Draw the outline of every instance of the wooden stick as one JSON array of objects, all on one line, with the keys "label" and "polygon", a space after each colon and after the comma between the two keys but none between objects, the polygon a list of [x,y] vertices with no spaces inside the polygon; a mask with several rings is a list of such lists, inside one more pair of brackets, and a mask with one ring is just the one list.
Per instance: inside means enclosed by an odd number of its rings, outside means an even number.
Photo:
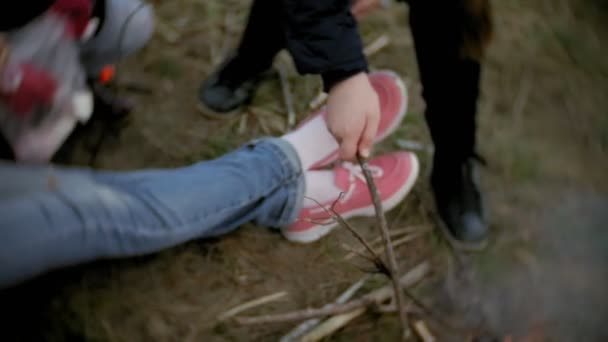
[{"label": "wooden stick", "polygon": [[[415,239],[421,236],[425,233],[432,230],[429,228],[420,228],[416,227],[416,230],[414,230],[407,228],[391,231],[391,237],[396,239],[393,243],[393,247],[395,248],[400,245]],[[344,257],[345,260],[350,260],[355,256],[360,254],[364,250],[361,248],[353,250],[351,249],[349,254]],[[382,242],[382,237],[377,237],[379,238],[373,240],[370,244],[373,245]],[[384,251],[384,247],[382,246],[374,250],[379,254]],[[404,234],[408,234],[402,237],[400,236]],[[399,239],[396,238],[399,237]]]},{"label": "wooden stick", "polygon": [[[319,309],[315,309],[311,308],[303,310],[285,313],[250,317],[245,316],[239,317],[235,317],[236,322],[242,325],[247,325],[289,322],[340,314],[349,312],[362,307],[367,307],[382,302],[391,297],[394,292],[389,284],[368,294],[358,299],[342,304],[331,304]],[[425,261],[415,267],[399,279],[400,285],[404,287],[410,287],[424,278],[430,271],[430,262]]]},{"label": "wooden stick", "polygon": [[435,342],[436,340],[434,336],[433,336],[425,322],[421,320],[419,320],[414,323],[414,330],[423,342]]},{"label": "wooden stick", "polygon": [[[343,315],[335,316],[329,319],[317,328],[302,338],[306,341],[317,341],[329,336],[341,328],[347,325],[351,321],[357,318],[365,312],[365,308],[362,308]],[[404,288],[411,287],[424,278],[430,270],[429,263],[425,262],[410,270],[410,271],[400,279],[400,283]],[[391,285],[388,285],[369,295],[375,295],[377,300],[376,303],[382,303],[391,297],[392,291]]]},{"label": "wooden stick", "polygon": [[408,328],[408,320],[405,308],[405,299],[399,283],[398,274],[398,267],[385,215],[376,185],[366,160],[357,154],[358,161],[363,171],[374,205],[381,235],[382,235],[385,248],[386,256],[388,260],[389,274],[392,281],[395,294],[396,303],[399,310],[399,314],[403,335],[402,337],[405,338]]},{"label": "wooden stick", "polygon": [[235,307],[218,316],[218,321],[224,321],[235,316],[240,313],[246,310],[274,301],[278,300],[286,296],[288,294],[284,292],[279,292],[274,294],[265,296],[245,303]]},{"label": "wooden stick", "polygon": [[332,317],[326,321],[317,328],[301,338],[301,342],[314,342],[319,341],[328,336],[332,335],[332,334],[346,325],[351,321],[360,316],[366,312],[366,308],[360,308],[350,312]]},{"label": "wooden stick", "polygon": [[[302,336],[314,328],[321,323],[321,318],[313,318],[302,323],[293,329],[287,334],[282,337],[278,342],[291,342],[299,340]],[[337,298],[334,304],[342,304],[348,301],[365,283],[370,277],[370,275],[364,275],[360,280],[353,284],[343,293]]]},{"label": "wooden stick", "polygon": [[328,94],[322,91],[317,94],[317,95],[309,104],[309,108],[312,110],[314,110],[320,107],[327,101],[328,95]]},{"label": "wooden stick", "polygon": [[294,108],[291,89],[289,82],[287,78],[287,73],[286,69],[284,65],[280,65],[277,67],[279,76],[285,104],[287,111],[288,115],[287,126],[287,130],[291,130],[295,126],[296,118],[296,114]]},{"label": "wooden stick", "polygon": [[367,46],[364,49],[364,54],[368,57],[372,56],[373,55],[378,52],[385,47],[390,44],[390,38],[385,34],[383,34]]},{"label": "wooden stick", "polygon": [[343,304],[330,304],[320,308],[311,308],[303,310],[279,314],[266,315],[254,317],[236,317],[236,322],[242,325],[267,324],[270,323],[281,323],[304,320],[314,318],[342,314],[363,307],[373,304],[373,298],[367,297],[362,298]]},{"label": "wooden stick", "polygon": [[364,247],[368,252],[370,254],[371,260],[375,265],[379,272],[389,275],[389,270],[386,265],[382,259],[374,250],[366,240],[338,213],[334,209],[335,204],[341,199],[342,193],[340,196],[329,209],[322,205],[321,203],[314,199],[309,197],[304,197],[313,201],[329,215],[338,222],[340,226],[350,231],[353,235]]}]

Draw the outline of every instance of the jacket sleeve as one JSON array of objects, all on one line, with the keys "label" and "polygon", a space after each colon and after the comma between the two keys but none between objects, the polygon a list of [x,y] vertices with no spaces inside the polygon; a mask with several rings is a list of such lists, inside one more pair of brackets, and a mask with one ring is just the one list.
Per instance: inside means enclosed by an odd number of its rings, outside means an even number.
[{"label": "jacket sleeve", "polygon": [[284,0],[285,15],[284,20],[287,48],[294,59],[298,71],[302,74],[322,74],[325,90],[329,90],[336,83],[346,78],[362,71],[367,71],[368,65],[363,52],[363,48],[356,21],[350,10],[350,0]]},{"label": "jacket sleeve", "polygon": [[27,23],[43,13],[54,3],[54,0],[36,0],[26,1],[20,0],[16,1],[8,0],[0,1],[0,32],[13,30],[27,24]]}]

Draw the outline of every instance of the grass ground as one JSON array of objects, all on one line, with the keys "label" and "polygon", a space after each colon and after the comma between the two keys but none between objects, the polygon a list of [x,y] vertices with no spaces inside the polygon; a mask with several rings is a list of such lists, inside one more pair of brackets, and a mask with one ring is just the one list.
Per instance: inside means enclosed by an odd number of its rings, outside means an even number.
[{"label": "grass ground", "polygon": [[[606,337],[605,327],[593,324],[592,313],[607,306],[607,299],[597,287],[606,283],[606,255],[584,247],[591,241],[608,243],[605,233],[605,207],[608,190],[608,50],[608,2],[601,0],[494,1],[497,35],[486,61],[480,107],[479,148],[490,164],[481,174],[493,226],[492,244],[485,253],[466,257],[467,269],[475,275],[463,285],[453,265],[454,257],[433,231],[398,249],[403,271],[422,260],[432,260],[434,275],[414,291],[441,313],[452,314],[471,324],[484,325],[498,334],[524,333],[540,321],[554,341],[570,340],[567,334],[555,335],[563,329],[578,336]],[[258,309],[254,313],[279,312],[327,303],[362,275],[360,270],[344,258],[343,244],[355,244],[347,232],[337,231],[318,243],[305,246],[289,244],[279,234],[260,227],[247,226],[219,240],[193,242],[150,256],[128,260],[97,263],[54,273],[4,293],[1,311],[10,336],[17,340],[180,341],[275,340],[292,326],[284,324],[244,328],[229,324],[217,324],[216,316],[231,307],[257,297],[281,291],[289,293],[283,300]],[[246,19],[248,1],[236,0],[216,1],[178,0],[156,3],[160,30],[145,50],[122,65],[119,80],[125,90],[141,104],[120,133],[105,140],[94,166],[101,168],[122,169],[177,166],[223,154],[255,136],[280,134],[286,130],[286,113],[278,80],[267,81],[243,116],[227,121],[209,121],[196,110],[196,91],[200,82],[236,43]],[[405,124],[379,150],[395,150],[403,138],[431,145],[422,115],[424,111],[405,6],[395,6],[367,17],[360,30],[367,44],[382,34],[388,35],[392,43],[369,59],[372,67],[394,69],[406,79],[412,100]],[[393,228],[420,226],[434,228],[428,184],[428,152],[418,151],[424,169],[414,191],[399,208],[388,214]],[[399,335],[396,317],[391,315],[366,314],[332,337],[336,340],[388,340]],[[317,77],[303,77],[287,69],[299,119],[305,118],[309,102],[320,89]],[[69,159],[71,164],[88,165],[91,142],[100,129],[93,127],[77,140]],[[368,238],[375,235],[371,220],[352,221]],[[445,339],[464,339],[438,328],[434,331]],[[574,240],[585,252],[571,258]],[[536,275],[537,283],[528,281],[530,274]]]}]

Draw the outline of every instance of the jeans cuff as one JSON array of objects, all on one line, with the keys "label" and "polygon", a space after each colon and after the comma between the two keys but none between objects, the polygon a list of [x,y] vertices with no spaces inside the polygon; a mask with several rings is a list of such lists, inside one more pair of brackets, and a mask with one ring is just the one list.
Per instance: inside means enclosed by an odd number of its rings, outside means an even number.
[{"label": "jeans cuff", "polygon": [[301,210],[306,187],[304,174],[299,156],[293,146],[285,140],[280,138],[263,138],[250,142],[257,145],[267,145],[273,151],[280,161],[285,173],[285,183],[284,185],[287,196],[285,204],[281,213],[277,218],[275,226],[278,228],[288,226],[296,220],[298,215]]}]

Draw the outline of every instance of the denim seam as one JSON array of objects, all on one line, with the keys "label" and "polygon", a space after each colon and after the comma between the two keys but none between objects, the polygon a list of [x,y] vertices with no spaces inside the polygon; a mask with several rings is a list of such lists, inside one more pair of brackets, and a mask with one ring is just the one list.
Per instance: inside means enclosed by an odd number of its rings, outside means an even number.
[{"label": "denim seam", "polygon": [[[270,141],[266,145],[280,162],[282,172],[290,175],[283,182],[274,184],[274,186],[268,188],[260,197],[266,196],[270,193],[284,187],[293,187],[289,194],[290,199],[297,196],[298,181],[301,177],[301,173],[293,164],[286,155],[286,152],[274,142]],[[284,214],[276,218],[276,221],[281,222],[289,221],[290,217],[295,215],[294,211],[298,201],[289,201],[288,199],[286,210],[284,210]],[[194,225],[207,218],[209,214],[203,215],[199,214],[182,220],[182,224],[173,227],[182,227]],[[246,203],[251,201],[254,197],[250,196],[245,199],[214,210],[214,214],[220,214],[235,207],[241,206]],[[133,226],[129,223],[135,230],[144,229],[157,229],[167,226],[160,224],[149,224],[137,226]],[[119,227],[127,226],[115,221],[111,223]],[[137,198],[141,201],[143,199]],[[150,198],[154,198],[152,195]]]}]

